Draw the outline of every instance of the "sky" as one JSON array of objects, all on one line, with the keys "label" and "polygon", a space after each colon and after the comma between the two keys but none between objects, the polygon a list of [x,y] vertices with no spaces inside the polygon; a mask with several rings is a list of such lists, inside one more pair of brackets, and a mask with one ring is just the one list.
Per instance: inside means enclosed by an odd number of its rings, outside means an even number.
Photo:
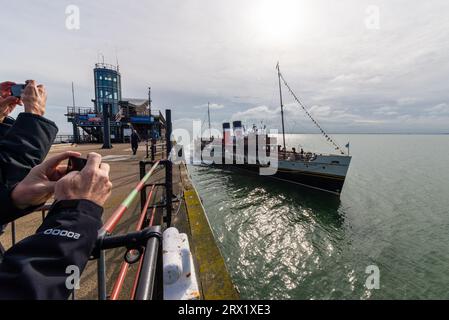
[{"label": "sky", "polygon": [[[123,97],[146,98],[148,86],[152,87],[154,109],[172,108],[175,128],[191,129],[192,120],[206,121],[207,103],[211,103],[212,126],[219,128],[224,121],[241,120],[247,125],[263,123],[271,128],[280,128],[279,91],[275,66],[279,60],[284,77],[312,114],[329,133],[449,133],[449,93],[448,86],[449,64],[449,2],[445,0],[380,0],[228,0],[224,1],[196,0],[135,0],[57,1],[43,0],[11,1],[1,0],[0,28],[3,32],[0,48],[0,81],[9,80],[19,82],[32,78],[47,86],[48,94],[47,116],[58,124],[61,133],[71,133],[71,127],[64,118],[66,107],[72,104],[71,82],[75,82],[76,106],[91,106],[94,96],[92,67],[104,57],[106,63],[120,63]],[[319,133],[317,129],[283,87],[287,133]],[[79,19],[66,10],[70,4],[79,9]]]}]

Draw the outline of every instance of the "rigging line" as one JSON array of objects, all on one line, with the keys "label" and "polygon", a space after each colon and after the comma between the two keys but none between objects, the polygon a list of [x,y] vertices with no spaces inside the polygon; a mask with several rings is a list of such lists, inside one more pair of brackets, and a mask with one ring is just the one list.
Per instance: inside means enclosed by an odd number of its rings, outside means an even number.
[{"label": "rigging line", "polygon": [[327,139],[329,141],[333,144],[336,149],[341,151],[341,149],[339,145],[332,140],[332,139],[324,130],[312,116],[307,109],[299,99],[290,87],[281,74],[281,77],[285,85],[293,97],[305,112],[307,115],[318,128],[321,132]]},{"label": "rigging line", "polygon": [[283,81],[287,88],[294,98],[305,112],[307,115],[317,127],[321,132],[328,142],[330,142],[336,150],[340,151],[343,155],[344,153],[341,148],[324,130],[312,116],[307,109],[301,102],[289,86],[283,77],[281,76]]},{"label": "rigging line", "polygon": [[[301,127],[304,130],[305,128],[300,125],[296,119],[292,118],[291,121],[293,121],[295,128],[297,127]],[[335,148],[334,147],[328,140],[329,139],[324,139],[324,142],[327,147]],[[305,135],[308,134],[304,131],[301,133],[298,131],[297,130],[297,134]],[[305,146],[301,144],[298,145],[301,145],[299,146],[304,148]],[[287,122],[289,121],[287,117]]]},{"label": "rigging line", "polygon": [[[287,117],[286,123],[290,125],[291,123],[292,122],[293,122],[293,128],[295,129],[300,126],[297,121],[293,119],[292,120],[289,120]],[[332,148],[334,147],[326,138],[324,142],[326,146],[326,147],[330,147]],[[306,149],[307,147],[301,143],[299,142],[296,143],[299,145],[299,148],[303,148]],[[307,133],[299,133],[299,131],[297,131],[293,130],[294,133],[300,135],[307,135]]]},{"label": "rigging line", "polygon": [[304,105],[299,99],[288,84],[280,71],[279,70],[280,76],[280,77],[292,96],[305,112],[307,115],[318,128],[328,141],[332,143],[336,150],[340,151],[343,156],[345,153],[342,149],[324,130],[312,116]]}]

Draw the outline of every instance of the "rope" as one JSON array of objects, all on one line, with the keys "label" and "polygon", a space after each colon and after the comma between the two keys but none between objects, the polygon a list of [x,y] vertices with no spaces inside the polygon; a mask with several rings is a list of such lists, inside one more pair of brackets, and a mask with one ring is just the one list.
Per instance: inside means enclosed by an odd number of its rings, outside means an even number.
[{"label": "rope", "polygon": [[327,141],[331,143],[335,149],[336,150],[340,151],[343,156],[345,153],[339,145],[331,138],[329,134],[328,135],[316,120],[315,120],[304,105],[299,99],[288,84],[281,73],[279,72],[282,80],[285,86],[286,86],[290,93],[299,105],[304,111],[307,115],[318,128],[326,139],[327,139]]}]

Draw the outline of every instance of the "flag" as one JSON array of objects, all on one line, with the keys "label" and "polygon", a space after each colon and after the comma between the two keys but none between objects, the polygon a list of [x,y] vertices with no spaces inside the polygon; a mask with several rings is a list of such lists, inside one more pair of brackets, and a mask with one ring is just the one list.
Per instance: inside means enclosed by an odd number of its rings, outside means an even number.
[{"label": "flag", "polygon": [[122,118],[124,118],[123,112],[122,108],[120,108],[118,113],[116,114],[115,118],[116,122],[117,122],[121,121]]},{"label": "flag", "polygon": [[348,148],[350,147],[350,143],[348,142],[345,147]]}]

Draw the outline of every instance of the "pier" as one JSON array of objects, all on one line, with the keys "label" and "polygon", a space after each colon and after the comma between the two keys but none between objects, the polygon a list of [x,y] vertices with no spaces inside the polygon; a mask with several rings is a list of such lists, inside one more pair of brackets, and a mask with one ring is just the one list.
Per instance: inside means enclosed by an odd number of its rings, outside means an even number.
[{"label": "pier", "polygon": [[[190,180],[186,165],[182,163],[172,165],[173,183],[172,226],[188,236],[200,290],[196,298],[209,300],[238,299],[239,295],[233,284],[220,251],[216,243],[204,209],[199,196]],[[97,152],[103,156],[103,161],[109,164],[111,168],[110,174],[113,185],[112,194],[104,207],[103,221],[106,222],[141,179],[140,174],[141,164],[143,160],[147,161],[145,144],[141,142],[137,155],[133,158],[130,144],[114,144],[112,149],[102,149],[102,144],[84,144],[80,145],[62,144],[54,144],[48,156],[69,150],[78,151],[85,157],[91,152]],[[121,270],[126,249],[121,248],[105,251],[106,281],[106,295],[110,298]],[[97,260],[92,260],[88,264],[81,277],[80,288],[75,295],[76,299],[98,299]],[[114,234],[123,234],[135,231],[141,214],[141,199],[137,196],[129,205],[128,209],[123,215],[114,230]],[[16,221],[14,225],[16,242],[34,233],[42,221],[42,212],[36,212]],[[138,269],[139,263],[130,264],[119,291],[115,290],[116,299],[127,300],[131,298],[135,279]],[[148,184],[164,184],[166,171],[160,165],[150,177]],[[12,244],[12,224],[9,224],[5,234],[1,236],[2,244],[8,249]],[[165,192],[164,188],[155,187],[152,194],[151,206],[163,199]],[[163,208],[153,208],[155,219],[161,219]],[[166,155],[165,150],[157,150],[155,160],[162,160]],[[152,166],[147,166],[147,172]]]},{"label": "pier", "polygon": [[[74,88],[72,82],[72,106],[67,107],[66,120],[72,124],[73,134],[57,137],[47,157],[69,150],[80,152],[85,159],[91,151],[101,154],[104,162],[110,165],[110,179],[113,184],[112,195],[104,205],[103,222],[92,257],[82,275],[79,288],[72,298],[78,299],[121,300],[181,299],[232,300],[239,298],[215,239],[200,198],[190,179],[186,165],[182,163],[172,163],[168,156],[172,148],[171,135],[172,131],[171,110],[165,110],[165,114],[152,108],[151,87],[148,88],[148,99],[122,98],[121,75],[119,67],[97,62],[94,69],[95,98],[92,106],[82,107],[76,106]],[[40,225],[52,203],[52,198],[44,207],[35,212],[9,224],[0,241],[6,250],[22,239],[33,234]],[[133,155],[131,142],[140,144],[137,154]],[[171,227],[176,228],[166,231],[174,236],[165,236],[163,232]],[[170,271],[174,274],[172,281]]]}]

